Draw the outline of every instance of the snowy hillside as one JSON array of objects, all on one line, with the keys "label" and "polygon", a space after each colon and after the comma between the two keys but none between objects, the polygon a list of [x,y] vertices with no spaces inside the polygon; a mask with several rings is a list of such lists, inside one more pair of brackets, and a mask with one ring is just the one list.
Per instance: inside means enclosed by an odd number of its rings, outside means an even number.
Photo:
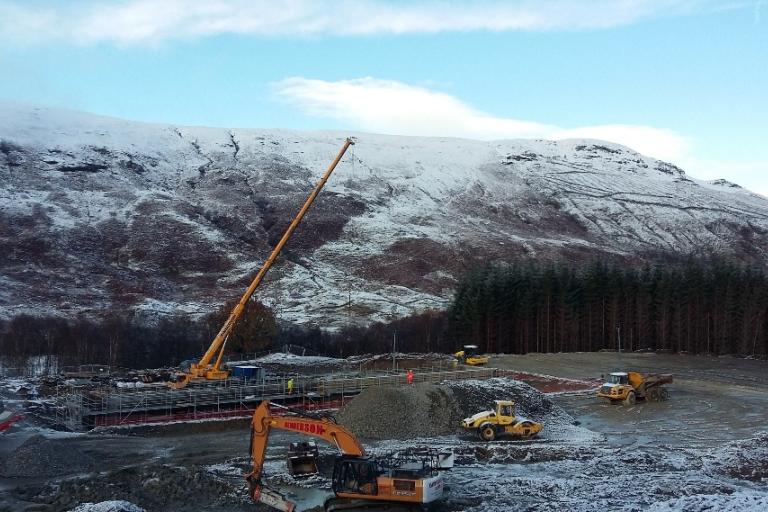
[{"label": "snowy hillside", "polygon": [[[768,261],[768,200],[721,179],[707,184],[689,178],[678,168],[614,144],[589,140],[550,141],[524,140],[485,142],[454,139],[353,134],[358,140],[337,169],[258,296],[284,320],[338,326],[349,318],[364,322],[446,305],[457,276],[479,262],[520,257],[583,259],[602,253],[633,261],[655,252],[732,254],[749,261]],[[71,315],[115,308],[175,312],[203,313],[240,294],[316,181],[334,157],[348,133],[204,128],[138,123],[61,110],[0,104],[0,315],[31,311]]]}]

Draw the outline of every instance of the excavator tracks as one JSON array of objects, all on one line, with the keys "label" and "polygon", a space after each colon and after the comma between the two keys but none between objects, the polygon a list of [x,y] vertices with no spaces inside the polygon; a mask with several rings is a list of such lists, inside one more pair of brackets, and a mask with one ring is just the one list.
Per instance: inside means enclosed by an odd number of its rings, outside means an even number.
[{"label": "excavator tracks", "polygon": [[429,510],[420,504],[394,503],[371,500],[353,499],[332,497],[325,501],[324,507],[326,512],[390,512],[424,512]]}]

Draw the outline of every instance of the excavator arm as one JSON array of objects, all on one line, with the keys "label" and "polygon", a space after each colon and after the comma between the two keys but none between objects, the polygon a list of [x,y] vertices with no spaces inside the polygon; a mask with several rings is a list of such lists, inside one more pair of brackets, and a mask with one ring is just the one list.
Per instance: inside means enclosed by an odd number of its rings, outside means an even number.
[{"label": "excavator arm", "polygon": [[248,302],[268,271],[274,263],[284,246],[295,230],[347,150],[354,142],[351,138],[347,138],[341,149],[325,173],[321,178],[289,226],[280,240],[222,326],[220,330],[199,362],[192,364],[188,372],[181,374],[176,382],[171,383],[171,387],[178,389],[183,388],[194,379],[221,380],[229,378],[229,372],[220,367],[226,343]]},{"label": "excavator arm", "polygon": [[295,505],[278,493],[267,488],[260,484],[269,436],[272,429],[277,429],[290,431],[311,436],[325,441],[336,446],[342,454],[359,457],[365,456],[364,448],[354,435],[328,418],[313,418],[296,415],[271,415],[269,401],[262,401],[255,411],[251,423],[251,438],[250,447],[252,462],[252,470],[246,477],[253,500],[266,504],[285,512],[292,512]]}]

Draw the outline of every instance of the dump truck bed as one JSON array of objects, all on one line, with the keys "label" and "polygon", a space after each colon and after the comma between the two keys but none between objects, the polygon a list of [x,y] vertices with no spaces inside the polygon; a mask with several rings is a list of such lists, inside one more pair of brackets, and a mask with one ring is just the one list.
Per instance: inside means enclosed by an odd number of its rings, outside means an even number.
[{"label": "dump truck bed", "polygon": [[658,385],[669,384],[673,382],[673,375],[669,374],[648,374],[643,376],[646,386],[653,385]]}]

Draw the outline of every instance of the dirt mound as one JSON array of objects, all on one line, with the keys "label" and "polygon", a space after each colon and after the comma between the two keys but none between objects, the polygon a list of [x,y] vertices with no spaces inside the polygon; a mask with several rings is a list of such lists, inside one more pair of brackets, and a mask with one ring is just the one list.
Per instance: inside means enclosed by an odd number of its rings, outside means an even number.
[{"label": "dirt mound", "polygon": [[0,475],[6,477],[58,476],[68,474],[88,472],[95,468],[95,460],[90,456],[82,452],[63,439],[48,439],[40,435],[36,435],[28,439],[8,456],[0,467]]},{"label": "dirt mound", "polygon": [[373,387],[364,391],[350,402],[337,417],[339,423],[349,428],[358,436],[370,439],[405,439],[411,437],[427,437],[447,434],[455,430],[450,426],[455,406],[453,396],[448,389],[429,384],[419,384],[406,387]]},{"label": "dirt mound", "polygon": [[472,380],[448,382],[444,384],[451,390],[457,401],[461,419],[483,410],[492,409],[494,405],[494,400],[515,400],[517,414],[542,422],[546,417],[557,416],[566,421],[572,421],[572,417],[559,407],[541,392],[523,382],[505,378],[496,378],[487,380]]},{"label": "dirt mound", "polygon": [[338,422],[350,429],[358,436],[369,439],[404,439],[448,435],[460,432],[460,421],[473,414],[493,407],[493,401],[497,399],[512,399],[517,403],[517,414],[538,421],[543,421],[547,426],[573,423],[573,418],[541,393],[525,383],[504,378],[482,381],[468,381],[446,382],[439,385],[425,384],[403,387],[381,387],[369,388],[352,400],[337,417]]},{"label": "dirt mound", "polygon": [[765,480],[768,476],[768,432],[762,432],[753,438],[729,443],[715,452],[713,458],[707,464],[709,472],[757,482]]},{"label": "dirt mound", "polygon": [[[199,509],[216,509],[239,510],[239,505],[248,501],[247,492],[241,475],[236,476],[234,484],[217,477],[199,466],[185,467],[178,467],[166,465],[131,467],[103,473],[93,477],[66,480],[55,484],[50,484],[38,495],[34,497],[34,501],[49,504],[55,510],[70,510],[88,503],[100,504],[105,501],[118,500],[118,503],[127,503],[139,509],[169,511],[190,510],[190,503]],[[86,512],[91,512],[91,508],[85,508]],[[115,512],[124,510],[117,508]]]}]

